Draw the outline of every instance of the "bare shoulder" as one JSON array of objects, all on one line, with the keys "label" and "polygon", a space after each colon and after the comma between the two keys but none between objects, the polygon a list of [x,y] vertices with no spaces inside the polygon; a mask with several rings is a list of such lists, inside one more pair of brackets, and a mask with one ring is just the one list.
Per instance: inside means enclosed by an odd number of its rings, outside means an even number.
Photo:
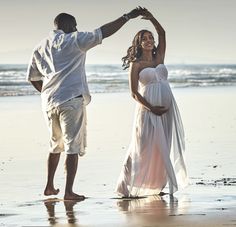
[{"label": "bare shoulder", "polygon": [[137,70],[139,70],[141,66],[140,62],[136,61],[135,62],[131,62],[130,65],[130,69],[135,70],[139,71]]},{"label": "bare shoulder", "polygon": [[131,78],[137,78],[138,80],[139,76],[140,68],[141,67],[139,62],[138,62],[134,61],[136,62],[131,62],[129,70],[129,74]]},{"label": "bare shoulder", "polygon": [[158,54],[160,53],[157,53],[154,59],[154,63],[155,67],[160,64],[164,64],[164,59],[162,58],[163,57]]}]

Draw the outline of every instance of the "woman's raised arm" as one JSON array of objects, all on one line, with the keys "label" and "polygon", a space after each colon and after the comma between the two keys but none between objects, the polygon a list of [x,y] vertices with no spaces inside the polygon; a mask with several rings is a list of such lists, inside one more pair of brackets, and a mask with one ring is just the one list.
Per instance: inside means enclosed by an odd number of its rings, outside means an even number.
[{"label": "woman's raised arm", "polygon": [[144,17],[143,15],[142,19],[150,20],[153,25],[154,26],[156,30],[158,35],[158,39],[157,54],[158,63],[164,63],[165,54],[166,48],[166,37],[165,30],[163,28],[154,16],[146,9],[145,13],[144,11]]}]

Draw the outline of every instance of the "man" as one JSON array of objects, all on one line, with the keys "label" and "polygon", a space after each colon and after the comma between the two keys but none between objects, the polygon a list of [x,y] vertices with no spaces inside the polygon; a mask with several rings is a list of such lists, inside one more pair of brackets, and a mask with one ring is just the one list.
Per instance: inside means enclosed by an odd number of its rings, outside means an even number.
[{"label": "man", "polygon": [[54,177],[62,151],[66,151],[66,159],[65,163],[67,172],[64,200],[81,200],[85,198],[83,195],[79,195],[73,192],[73,185],[77,169],[78,161],[78,153],[81,157],[85,153],[86,139],[86,112],[85,107],[90,101],[90,96],[85,73],[85,62],[86,52],[93,47],[101,43],[103,39],[110,36],[120,29],[129,19],[135,18],[142,14],[144,9],[139,7],[125,14],[114,21],[104,25],[92,32],[78,32],[76,26],[77,26],[75,18],[69,14],[63,13],[59,14],[54,20],[55,30],[50,33],[48,37],[41,41],[39,45],[35,48],[28,68],[27,79],[41,93],[42,103],[42,107],[50,132],[50,151],[48,159],[48,174],[46,187],[44,191],[44,195],[55,195],[59,193],[59,189],[55,189],[54,184]]}]

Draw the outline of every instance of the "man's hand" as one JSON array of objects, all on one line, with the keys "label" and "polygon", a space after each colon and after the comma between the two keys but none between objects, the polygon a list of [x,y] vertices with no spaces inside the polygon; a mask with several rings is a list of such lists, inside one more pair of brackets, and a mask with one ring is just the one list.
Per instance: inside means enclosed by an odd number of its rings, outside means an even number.
[{"label": "man's hand", "polygon": [[156,115],[160,116],[168,111],[168,108],[166,108],[163,106],[155,106],[151,108],[151,112],[155,114]]}]

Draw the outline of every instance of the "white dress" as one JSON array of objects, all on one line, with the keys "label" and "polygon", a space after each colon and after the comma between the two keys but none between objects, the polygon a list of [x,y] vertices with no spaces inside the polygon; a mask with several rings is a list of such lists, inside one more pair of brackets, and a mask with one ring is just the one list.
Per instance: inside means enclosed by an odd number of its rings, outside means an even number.
[{"label": "white dress", "polygon": [[115,191],[121,196],[128,197],[133,196],[133,197],[159,194],[165,187],[168,183],[169,189],[169,193],[172,194],[178,190],[178,186],[185,186],[187,183],[187,175],[184,160],[184,132],[182,123],[178,108],[167,79],[168,72],[164,64],[160,64],[155,68],[144,68],[139,75],[139,92],[152,106],[164,106],[169,108],[167,112],[160,117],[147,110],[140,104],[138,103],[135,111],[135,115],[132,139],[125,158],[122,170],[119,177]]}]

